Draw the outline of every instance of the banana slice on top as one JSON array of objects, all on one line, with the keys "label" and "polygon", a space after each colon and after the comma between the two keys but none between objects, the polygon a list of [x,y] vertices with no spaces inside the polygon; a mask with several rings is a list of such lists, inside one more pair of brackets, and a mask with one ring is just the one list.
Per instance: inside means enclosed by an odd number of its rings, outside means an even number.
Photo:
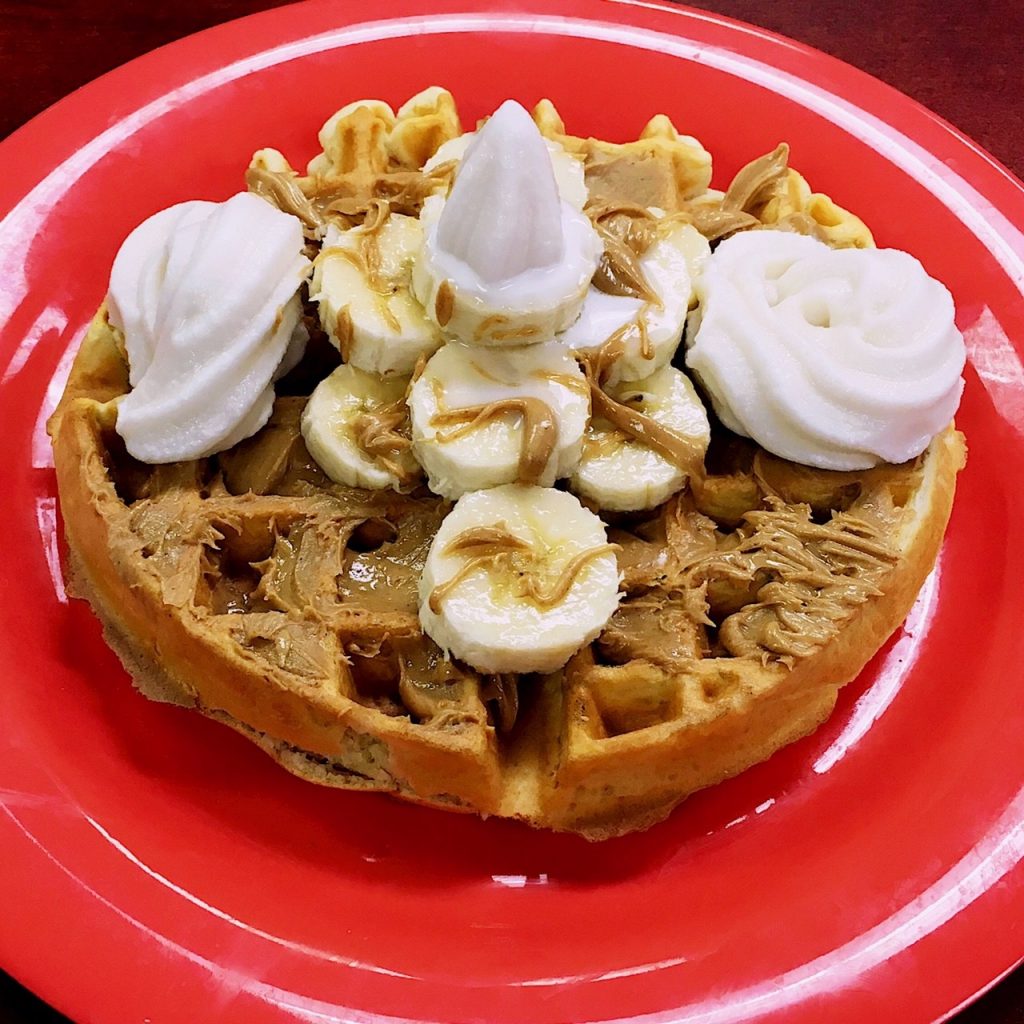
[{"label": "banana slice on top", "polygon": [[667,365],[643,380],[619,383],[595,394],[594,416],[587,429],[581,459],[570,481],[573,491],[608,511],[635,511],[653,508],[681,489],[691,473],[700,467],[711,437],[707,413],[687,375]]},{"label": "banana slice on top", "polygon": [[407,378],[381,378],[344,363],[317,386],[306,405],[301,421],[301,431],[311,456],[333,481],[347,486],[371,489],[407,489],[417,480],[420,470],[411,450],[405,401],[408,384]]},{"label": "banana slice on top", "polygon": [[653,242],[640,257],[625,256],[631,262],[632,276],[625,270],[616,270],[607,255],[602,264],[602,271],[588,290],[578,319],[557,339],[580,356],[595,357],[600,351],[604,381],[641,380],[670,362],[680,342],[693,293],[693,287],[710,252],[708,243],[693,226],[677,222],[660,222],[660,215],[655,213]]},{"label": "banana slice on top", "polygon": [[603,522],[568,493],[549,488],[513,484],[464,495],[443,522],[430,547],[420,585],[420,619],[423,629],[440,647],[485,673],[554,672],[601,631],[618,606],[620,576],[613,545],[608,544]]},{"label": "banana slice on top", "polygon": [[383,207],[367,215],[366,224],[343,231],[332,225],[328,229],[323,248],[316,261],[310,296],[318,302],[321,324],[346,361],[362,370],[384,376],[410,376],[421,356],[429,356],[443,343],[439,329],[427,317],[411,291],[412,264],[422,242],[422,229],[416,218],[390,213]]},{"label": "banana slice on top", "polygon": [[409,394],[414,454],[427,473],[430,490],[452,500],[467,492],[513,482],[552,486],[556,480],[570,475],[580,457],[583,437],[590,411],[589,388],[580,367],[564,349],[553,343],[505,351],[480,348],[449,342],[430,359]]}]

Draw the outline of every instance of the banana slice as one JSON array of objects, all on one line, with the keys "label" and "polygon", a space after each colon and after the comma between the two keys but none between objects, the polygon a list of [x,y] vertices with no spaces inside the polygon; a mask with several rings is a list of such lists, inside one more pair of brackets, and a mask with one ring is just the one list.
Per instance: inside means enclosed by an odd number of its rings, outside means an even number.
[{"label": "banana slice", "polygon": [[409,399],[414,454],[427,472],[430,489],[451,500],[467,492],[513,482],[553,485],[555,480],[569,475],[580,458],[583,437],[590,410],[589,389],[581,370],[565,350],[552,343],[509,351],[486,350],[451,342],[434,355],[412,388]]},{"label": "banana slice", "polygon": [[679,223],[672,226],[636,261],[651,294],[643,298],[625,294],[610,294],[593,286],[589,288],[578,319],[557,339],[580,356],[594,357],[602,350],[603,379],[609,383],[641,379],[670,362],[679,344],[693,293],[693,286],[711,252],[708,243],[692,226]]},{"label": "banana slice", "polygon": [[[548,152],[560,198],[577,210],[583,210],[589,195],[585,180],[584,166],[581,160],[571,154],[557,141],[545,137],[544,141]],[[460,163],[477,132],[468,132],[444,142],[423,166],[423,172],[429,172],[446,163]]]},{"label": "banana slice", "polygon": [[596,396],[594,415],[585,435],[583,454],[570,483],[573,490],[602,509],[613,511],[637,511],[655,507],[684,486],[691,471],[700,465],[710,440],[709,421],[704,407],[687,375],[668,365],[643,380],[623,383],[605,388],[610,404]]},{"label": "banana slice", "polygon": [[383,379],[346,364],[339,367],[316,387],[305,408],[301,421],[301,430],[310,454],[332,480],[347,486],[371,489],[407,489],[420,474],[405,429],[407,411],[404,403],[409,380],[400,378]]},{"label": "banana slice", "polygon": [[422,230],[416,218],[397,214],[374,218],[370,214],[367,224],[344,231],[330,227],[316,264],[310,294],[318,302],[321,324],[348,363],[368,372],[389,376],[410,376],[420,358],[431,355],[443,342],[439,329],[428,318],[410,290],[412,263],[422,243]]},{"label": "banana slice", "polygon": [[602,245],[588,217],[560,198],[546,144],[526,110],[509,100],[481,128],[467,151],[448,199],[436,194],[425,201],[421,216],[425,239],[413,273],[413,290],[429,315],[448,337],[483,346],[514,347],[548,341],[575,321],[601,254]]},{"label": "banana slice", "polygon": [[618,605],[620,576],[613,546],[608,544],[603,522],[568,493],[548,488],[513,484],[464,495],[442,523],[429,551],[420,585],[420,621],[425,632],[442,648],[484,673],[553,672],[600,633]]}]

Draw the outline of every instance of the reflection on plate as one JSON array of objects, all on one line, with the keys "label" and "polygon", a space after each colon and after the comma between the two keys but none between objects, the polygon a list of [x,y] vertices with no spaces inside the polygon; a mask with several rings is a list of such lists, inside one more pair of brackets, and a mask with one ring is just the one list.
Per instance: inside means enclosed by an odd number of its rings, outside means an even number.
[{"label": "reflection on plate", "polygon": [[[390,6],[387,19],[359,24],[347,3],[268,12],[161,49],[75,94],[4,143],[0,206],[0,402],[5,412],[7,540],[0,603],[6,686],[0,729],[1,962],[60,1009],[89,1020],[420,1020],[575,1021],[647,1016],[650,1021],[740,1021],[784,1011],[786,1021],[863,1020],[881,1008],[907,1022],[935,1020],[1011,967],[1022,951],[1011,927],[1024,913],[1020,596],[1024,434],[1024,190],[991,161],[909,100],[829,58],[702,14],[635,4],[556,0],[531,12],[435,5],[428,20],[411,1]],[[61,390],[72,350],[103,293],[110,259],[128,229],[155,210],[190,197],[221,199],[238,189],[251,150],[269,143],[302,160],[323,118],[351,97],[401,98],[438,79],[453,89],[468,121],[512,95],[529,103],[550,95],[573,132],[631,138],[650,114],[663,110],[716,155],[716,183],[784,137],[807,178],[868,221],[880,243],[911,250],[954,292],[972,360],[960,422],[972,449],[941,560],[906,624],[842,696],[836,714],[819,732],[731,782],[696,796],[653,831],[601,845],[304,785],[219,726],[135,695],[86,607],[63,594],[59,511],[43,422]]]}]

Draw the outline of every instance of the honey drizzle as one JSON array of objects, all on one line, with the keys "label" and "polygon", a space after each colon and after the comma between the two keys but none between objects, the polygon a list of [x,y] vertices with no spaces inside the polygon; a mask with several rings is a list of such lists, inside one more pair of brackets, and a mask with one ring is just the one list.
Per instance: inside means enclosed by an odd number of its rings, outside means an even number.
[{"label": "honey drizzle", "polygon": [[557,371],[539,370],[534,372],[530,375],[536,379],[544,380],[564,387],[581,395],[589,395],[589,386],[584,378],[574,375],[559,373]]},{"label": "honey drizzle", "polygon": [[620,550],[619,545],[606,543],[584,551],[578,554],[567,563],[551,590],[546,593],[542,593],[534,575],[524,577],[526,596],[541,609],[549,608],[563,600],[574,582],[576,577],[589,562],[602,555]]}]

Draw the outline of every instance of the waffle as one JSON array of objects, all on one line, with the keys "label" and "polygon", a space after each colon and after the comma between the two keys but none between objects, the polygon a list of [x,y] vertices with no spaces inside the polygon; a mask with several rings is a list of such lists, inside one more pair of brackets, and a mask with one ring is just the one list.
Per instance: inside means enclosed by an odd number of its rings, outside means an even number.
[{"label": "waffle", "polygon": [[[906,615],[938,552],[964,455],[963,438],[951,426],[914,462],[848,474],[798,467],[716,427],[705,464],[688,489],[652,512],[605,517],[624,577],[622,605],[599,638],[550,676],[484,676],[443,655],[419,627],[416,587],[430,541],[451,505],[421,487],[411,493],[353,490],[331,482],[308,455],[298,426],[307,395],[339,357],[315,336],[302,363],[280,383],[273,416],[260,433],[217,457],[163,466],[146,466],[129,456],[115,429],[118,399],[130,387],[122,340],[99,309],[50,425],[69,551],[71,591],[90,600],[113,646],[145,694],[195,708],[245,734],[290,771],[319,784],[389,793],[438,808],[502,816],[599,840],[651,826],[689,794],[736,774],[817,727],[831,712],[839,688],[854,677]],[[784,158],[751,189],[707,194],[711,163],[702,147],[657,118],[637,142],[617,145],[567,136],[553,106],[537,108],[537,124],[585,159],[589,180],[615,201],[649,203],[655,189],[664,208],[685,213],[715,238],[768,223],[833,236],[832,244],[871,244],[860,221],[795,184]],[[274,157],[262,156],[262,190],[281,206],[305,201],[310,243],[331,217],[357,218],[386,195],[413,205],[433,187],[417,169],[442,141],[457,134],[446,102],[426,93],[417,107],[347,143],[344,123],[305,177]]]}]

